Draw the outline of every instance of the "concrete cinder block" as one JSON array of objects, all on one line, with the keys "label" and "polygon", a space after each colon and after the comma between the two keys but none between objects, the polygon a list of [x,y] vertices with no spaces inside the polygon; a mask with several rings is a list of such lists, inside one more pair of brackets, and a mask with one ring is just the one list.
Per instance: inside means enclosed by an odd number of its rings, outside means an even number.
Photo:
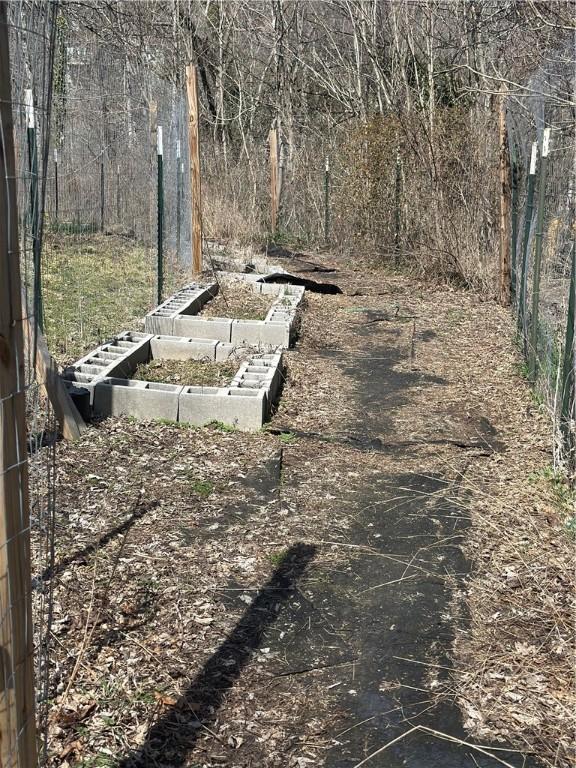
[{"label": "concrete cinder block", "polygon": [[252,320],[234,320],[232,324],[232,331],[231,340],[234,345],[250,345],[264,347],[278,347],[276,346],[288,347],[290,342],[290,327],[288,323],[284,322],[272,322]]},{"label": "concrete cinder block", "polygon": [[265,390],[201,387],[184,387],[180,395],[179,410],[179,421],[201,426],[216,421],[244,430],[253,431],[260,429],[265,420],[268,408],[267,401],[267,395]]},{"label": "concrete cinder block", "polygon": [[214,361],[216,358],[216,350],[219,343],[217,341],[206,339],[198,339],[168,336],[153,336],[150,342],[151,353],[152,359],[179,360],[207,360]]},{"label": "concrete cinder block", "polygon": [[282,363],[282,357],[280,351],[273,354],[263,355],[256,355],[252,357],[242,365],[229,386],[233,387],[257,389],[263,388],[267,391],[268,404],[269,408],[274,403],[276,399],[281,386],[283,374]]},{"label": "concrete cinder block", "polygon": [[263,295],[276,296],[280,295],[283,291],[284,286],[282,284],[270,283],[255,283],[253,288]]},{"label": "concrete cinder block", "polygon": [[231,334],[232,320],[225,318],[203,318],[191,316],[175,317],[172,334],[178,336],[184,336],[192,338],[201,338],[227,342],[231,342]]},{"label": "concrete cinder block", "polygon": [[139,363],[148,361],[150,354],[150,335],[133,332],[123,332],[111,341],[104,344],[64,371],[63,378],[70,381],[76,381],[85,384],[94,383],[101,379],[110,377],[125,378],[132,375]]},{"label": "concrete cinder block", "polygon": [[153,312],[145,316],[144,323],[145,330],[147,333],[159,335],[173,335],[174,318],[171,316],[162,316]]},{"label": "concrete cinder block", "polygon": [[232,343],[224,342],[217,342],[215,353],[215,362],[223,362],[228,360],[236,351],[236,347]]},{"label": "concrete cinder block", "polygon": [[114,378],[108,378],[97,382],[94,387],[93,409],[96,414],[103,416],[115,416],[128,415],[145,420],[162,418],[176,421],[178,419],[179,397],[183,387],[169,384]]}]

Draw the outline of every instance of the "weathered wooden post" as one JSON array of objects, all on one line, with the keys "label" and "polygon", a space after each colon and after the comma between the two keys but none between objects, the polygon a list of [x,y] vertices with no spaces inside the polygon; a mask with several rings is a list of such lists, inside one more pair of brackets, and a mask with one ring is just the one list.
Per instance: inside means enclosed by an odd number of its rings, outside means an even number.
[{"label": "weathered wooden post", "polygon": [[195,276],[202,272],[202,215],[201,192],[201,178],[199,144],[199,115],[197,81],[197,68],[189,64],[186,69],[186,77],[188,101],[188,126],[191,186],[192,244],[192,271]]},{"label": "weathered wooden post", "polygon": [[0,765],[4,768],[31,768],[37,765],[31,596],[29,505],[25,414],[25,381],[23,339],[23,319],[18,241],[18,223],[8,42],[7,4],[0,1],[0,180],[0,325],[0,652]]}]

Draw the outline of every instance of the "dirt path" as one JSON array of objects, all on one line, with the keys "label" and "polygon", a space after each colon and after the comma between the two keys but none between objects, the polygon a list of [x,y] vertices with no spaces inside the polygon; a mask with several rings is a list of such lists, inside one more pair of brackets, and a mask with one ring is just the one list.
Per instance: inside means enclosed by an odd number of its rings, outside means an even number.
[{"label": "dirt path", "polygon": [[[538,765],[519,752],[496,752],[499,759],[445,737],[482,743],[466,734],[451,670],[453,647],[467,637],[471,621],[461,596],[469,587],[472,510],[484,494],[480,478],[504,470],[504,476],[519,471],[508,455],[522,449],[522,473],[547,462],[543,422],[529,409],[526,391],[515,376],[506,313],[465,293],[423,289],[410,280],[381,276],[366,289],[361,273],[344,272],[336,276],[345,294],[334,296],[309,295],[300,341],[288,354],[287,384],[270,434],[251,435],[109,421],[91,431],[80,446],[61,446],[61,511],[70,517],[59,529],[60,566],[56,588],[56,650],[62,681],[67,681],[87,626],[92,633],[70,696],[59,712],[57,690],[53,721],[53,765],[87,765],[138,766],[194,766],[275,767],[465,768]],[[93,610],[86,610],[91,583]]]}]

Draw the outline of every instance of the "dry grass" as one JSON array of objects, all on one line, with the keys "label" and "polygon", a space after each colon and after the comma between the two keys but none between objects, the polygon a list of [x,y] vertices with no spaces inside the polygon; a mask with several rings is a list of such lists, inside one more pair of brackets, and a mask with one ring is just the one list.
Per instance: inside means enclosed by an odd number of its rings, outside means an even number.
[{"label": "dry grass", "polygon": [[215,362],[200,360],[163,360],[157,359],[145,364],[140,364],[134,374],[132,378],[147,381],[170,383],[185,386],[192,386],[222,387],[228,385],[238,369],[238,361]]},{"label": "dry grass", "polygon": [[229,317],[237,319],[245,319],[264,320],[274,298],[254,292],[250,287],[238,282],[222,283],[219,293],[202,309],[201,315],[209,317]]},{"label": "dry grass", "polygon": [[[156,303],[156,269],[154,252],[136,241],[113,235],[72,235],[53,233],[46,237],[43,264],[43,288],[46,335],[51,353],[60,364],[67,365],[115,334],[125,330],[141,330],[143,317]],[[166,296],[183,281],[182,271],[177,264],[167,261],[165,282]]]}]

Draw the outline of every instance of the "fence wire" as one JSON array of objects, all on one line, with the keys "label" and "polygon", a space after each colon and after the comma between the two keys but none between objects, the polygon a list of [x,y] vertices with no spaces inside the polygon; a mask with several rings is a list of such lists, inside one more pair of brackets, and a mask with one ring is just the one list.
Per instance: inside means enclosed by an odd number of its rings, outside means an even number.
[{"label": "fence wire", "polygon": [[[54,554],[55,480],[54,438],[56,431],[54,413],[39,382],[36,370],[37,332],[44,325],[41,293],[43,209],[50,128],[50,100],[56,5],[38,0],[3,3],[0,18],[3,52],[1,80],[4,95],[1,126],[3,155],[1,159],[5,187],[0,214],[8,230],[8,240],[0,244],[5,268],[16,295],[12,294],[12,328],[22,328],[22,348],[16,335],[14,350],[20,357],[23,372],[10,396],[16,404],[21,397],[24,405],[24,414],[2,402],[2,426],[4,435],[9,431],[23,436],[21,461],[23,486],[19,490],[17,511],[7,505],[6,518],[18,521],[18,527],[7,540],[8,560],[7,585],[9,604],[1,607],[2,623],[11,619],[12,640],[18,644],[13,657],[31,671],[30,657],[34,649],[35,688],[31,697],[17,669],[6,670],[6,627],[2,627],[5,666],[3,700],[8,709],[2,727],[15,715],[19,729],[16,742],[2,735],[2,765],[29,768],[37,755],[36,732],[40,735],[40,759],[45,757],[50,680],[51,616],[51,594],[49,585],[38,584],[31,592],[30,574],[50,567]],[[16,257],[19,262],[22,294],[18,296],[17,277],[12,270]],[[17,628],[25,614],[23,633]],[[15,616],[20,600],[20,620]],[[27,617],[30,606],[32,622]]]},{"label": "fence wire", "polygon": [[575,460],[574,333],[574,271],[576,224],[576,197],[574,115],[571,95],[574,91],[574,53],[572,48],[564,48],[549,58],[546,67],[535,73],[528,85],[529,97],[508,103],[508,128],[512,166],[512,246],[514,265],[512,286],[518,318],[519,335],[526,360],[526,374],[534,382],[537,395],[553,415],[557,463],[574,467]]}]

